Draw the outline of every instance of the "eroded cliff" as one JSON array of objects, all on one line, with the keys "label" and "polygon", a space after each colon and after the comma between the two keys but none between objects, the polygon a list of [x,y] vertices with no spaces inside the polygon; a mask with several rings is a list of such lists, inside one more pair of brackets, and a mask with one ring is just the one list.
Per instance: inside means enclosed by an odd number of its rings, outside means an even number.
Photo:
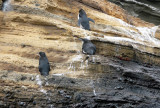
[{"label": "eroded cliff", "polygon": [[[13,11],[9,12],[0,12],[0,63],[0,74],[1,80],[0,105],[3,107],[75,107],[116,107],[137,107],[148,106],[150,105],[155,107],[159,106],[159,91],[160,85],[159,81],[160,51],[160,31],[159,27],[127,14],[127,12],[118,6],[105,0],[26,0],[16,0],[12,1]],[[92,56],[88,61],[84,62],[83,61],[86,56],[80,52],[82,44],[78,39],[72,36],[84,37],[92,40],[92,42],[96,45],[97,49],[96,55]],[[40,76],[38,70],[38,58],[37,54],[41,51],[46,52],[51,65],[51,70],[50,75],[46,78]],[[78,12],[80,8],[84,9],[89,17],[95,20],[95,24],[91,23],[91,31],[87,31],[82,29],[77,26],[77,20]],[[153,102],[156,104],[149,104]]]}]

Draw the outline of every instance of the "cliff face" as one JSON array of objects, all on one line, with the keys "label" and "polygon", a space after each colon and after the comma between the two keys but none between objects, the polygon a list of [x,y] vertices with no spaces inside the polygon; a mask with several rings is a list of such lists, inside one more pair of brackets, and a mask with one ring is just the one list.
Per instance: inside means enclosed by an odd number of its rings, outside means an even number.
[{"label": "cliff face", "polygon": [[158,0],[108,0],[115,3],[120,6],[126,10],[127,10],[128,13],[133,16],[138,17],[148,22],[154,23],[155,25],[159,25],[160,23],[160,9],[159,4],[160,6],[160,1]]},{"label": "cliff face", "polygon": [[[160,51],[160,31],[159,27],[130,15],[122,8],[105,0],[16,0],[12,2],[13,11],[9,12],[0,12],[0,78],[0,87],[0,106],[5,107],[76,107],[117,107],[133,107],[150,106],[144,103],[155,103],[154,105],[150,104],[150,105],[155,107],[159,105],[159,97],[160,95],[158,91],[160,87],[159,82]],[[84,37],[92,40],[92,42],[96,45],[97,49],[96,55],[90,57],[88,61],[82,62],[86,56],[80,52],[82,44],[78,39],[72,36]],[[51,70],[50,75],[46,78],[39,76],[38,67],[38,58],[37,54],[41,51],[47,52],[46,53],[51,65]],[[95,24],[91,23],[91,31],[87,31],[79,28],[77,25],[78,10],[82,8],[85,10],[88,16],[94,20]]]}]

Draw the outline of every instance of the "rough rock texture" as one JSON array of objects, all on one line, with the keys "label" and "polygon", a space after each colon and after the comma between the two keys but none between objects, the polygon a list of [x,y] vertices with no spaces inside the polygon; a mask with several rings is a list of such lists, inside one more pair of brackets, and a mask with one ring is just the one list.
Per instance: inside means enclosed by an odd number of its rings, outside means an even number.
[{"label": "rough rock texture", "polygon": [[123,61],[116,59],[111,59],[105,58],[101,56],[97,56],[96,63],[89,62],[88,68],[83,62],[82,64],[78,63],[72,63],[69,69],[67,65],[60,65],[56,64],[55,70],[62,73],[64,70],[63,74],[57,74],[51,75],[46,78],[41,77],[38,75],[29,73],[11,71],[7,71],[3,70],[0,75],[1,79],[0,98],[0,107],[41,107],[50,108],[54,107],[59,108],[65,107],[78,108],[102,108],[106,107],[110,108],[115,108],[119,107],[126,108],[136,108],[134,107],[141,108],[158,108],[160,104],[160,97],[159,99],[160,93],[159,91],[160,87],[160,78],[159,67],[149,67],[145,65],[144,66],[133,62]]},{"label": "rough rock texture", "polygon": [[[160,1],[158,0],[107,0],[110,1],[118,5],[124,9],[129,13],[129,17],[131,15],[135,17],[141,18],[141,19],[151,23],[154,23],[156,25],[160,25],[160,9],[159,4],[160,6]],[[160,29],[158,29],[157,32],[158,33],[154,36],[157,37],[159,40],[160,38],[160,34],[159,36]],[[141,20],[137,23],[141,23],[142,22]],[[136,23],[131,23],[129,22],[128,23],[136,25],[134,24]],[[127,19],[131,19],[130,17]],[[132,19],[131,22],[133,22]],[[127,18],[126,16],[125,18]]]},{"label": "rough rock texture", "polygon": [[158,0],[107,0],[113,2],[118,5],[125,9],[129,13],[133,16],[138,17],[146,21],[156,24],[156,25],[160,25],[160,1]]},{"label": "rough rock texture", "polygon": [[[101,108],[108,107],[115,108],[120,107],[124,108],[129,107],[149,108],[153,107],[158,108],[160,101],[160,78],[160,56],[160,40],[154,38],[160,36],[160,31],[158,27],[127,14],[125,10],[116,5],[104,0],[16,0],[12,3],[14,10],[13,12],[0,12],[0,107],[40,107],[44,108],[63,107],[83,108],[88,107],[92,108],[96,107]],[[78,39],[72,36],[90,38],[97,48],[97,52],[95,56],[90,57],[88,61],[84,62],[86,56],[81,53],[81,48],[82,44]],[[38,70],[38,58],[37,54],[41,51],[45,51],[51,66],[51,71],[49,76],[45,78],[40,76]],[[79,8],[83,8],[86,12],[88,16],[95,20],[95,24],[91,23],[91,31],[84,30],[77,27],[77,17]]]}]

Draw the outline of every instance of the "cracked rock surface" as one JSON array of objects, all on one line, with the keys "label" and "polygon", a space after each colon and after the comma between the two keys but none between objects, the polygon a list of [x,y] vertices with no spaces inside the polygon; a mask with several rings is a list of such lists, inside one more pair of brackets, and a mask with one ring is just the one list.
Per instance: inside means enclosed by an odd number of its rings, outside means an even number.
[{"label": "cracked rock surface", "polygon": [[[160,34],[160,30],[158,26],[140,19],[134,16],[129,15],[124,9],[106,0],[15,0],[10,3],[12,3],[13,11],[9,12],[0,12],[0,107],[5,108],[35,108],[115,108],[159,108],[160,104]],[[87,31],[79,28],[77,25],[77,16],[80,8],[84,9],[89,17],[95,20],[96,24],[90,23],[92,31]],[[87,56],[81,53],[82,43],[76,38],[73,36],[90,39],[96,46],[97,50],[96,55],[90,56],[88,60],[84,61]],[[39,57],[36,55],[41,51],[45,52],[49,60],[51,68],[50,75],[46,77],[41,77],[38,68]]]}]

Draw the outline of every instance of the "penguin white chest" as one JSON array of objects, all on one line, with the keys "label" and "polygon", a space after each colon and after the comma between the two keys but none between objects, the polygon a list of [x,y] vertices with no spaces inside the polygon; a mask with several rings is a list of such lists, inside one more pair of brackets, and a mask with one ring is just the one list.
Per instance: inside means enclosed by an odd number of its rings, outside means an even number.
[{"label": "penguin white chest", "polygon": [[[80,23],[80,28],[84,29],[85,28],[81,25],[81,21]],[[79,13],[78,16],[78,21],[80,18],[79,17]]]}]

